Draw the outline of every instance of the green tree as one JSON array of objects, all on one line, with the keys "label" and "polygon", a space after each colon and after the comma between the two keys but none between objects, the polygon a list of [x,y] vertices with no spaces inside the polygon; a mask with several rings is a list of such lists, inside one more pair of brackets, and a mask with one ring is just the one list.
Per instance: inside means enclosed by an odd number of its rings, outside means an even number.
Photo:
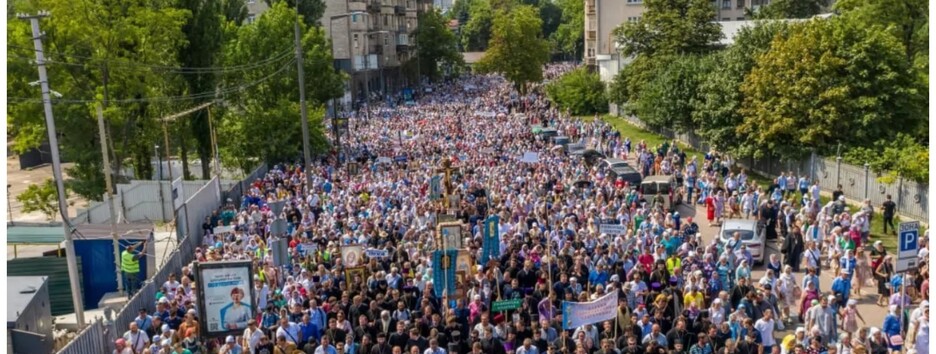
[{"label": "green tree", "polygon": [[779,19],[802,18],[809,18],[821,13],[824,7],[828,6],[828,0],[774,0],[755,11],[749,9],[746,11],[748,16],[757,19]]},{"label": "green tree", "polygon": [[699,93],[699,87],[705,79],[706,74],[714,69],[714,62],[710,56],[694,55],[677,56],[661,70],[657,71],[654,76],[643,89],[642,93],[636,101],[635,109],[638,117],[643,121],[654,127],[666,127],[681,132],[690,132],[695,130],[696,126],[692,118],[696,101],[700,100]]},{"label": "green tree", "polygon": [[853,147],[844,153],[844,160],[849,163],[860,165],[867,163],[872,170],[880,175],[876,179],[883,183],[893,184],[899,176],[920,183],[928,183],[929,173],[928,156],[929,152],[925,142],[917,139],[908,134],[898,133],[895,139],[876,141],[872,147],[862,146]]},{"label": "green tree", "polygon": [[491,30],[494,14],[491,4],[489,0],[471,0],[467,2],[468,4],[468,11],[467,22],[462,23],[461,36],[461,44],[466,51],[484,51],[487,47],[489,41],[491,37]]},{"label": "green tree", "polygon": [[552,38],[563,21],[563,9],[551,0],[541,0],[537,7],[539,10],[540,17],[542,21],[542,36],[545,38]]},{"label": "green tree", "polygon": [[898,131],[895,127],[917,127],[925,117],[925,105],[921,106],[919,96],[923,93],[904,59],[901,43],[889,33],[876,30],[846,18],[833,18],[826,20],[813,20],[804,26],[794,28],[787,39],[774,41],[769,51],[760,57],[740,88],[744,99],[740,112],[744,118],[737,130],[744,149],[756,157],[772,154],[791,159],[802,158],[814,150],[821,154],[831,152],[839,143],[844,147],[861,146],[871,142],[895,137]]},{"label": "green tree", "polygon": [[[152,97],[176,96],[180,80],[176,71],[164,69],[178,66],[177,52],[187,43],[181,28],[190,15],[188,11],[170,7],[166,3],[117,0],[107,2],[51,0],[40,3],[29,1],[16,1],[11,4],[15,12],[35,13],[40,10],[49,10],[54,15],[41,20],[51,88],[68,101],[55,105],[56,126],[63,159],[74,162],[75,166],[67,171],[72,180],[68,181],[70,188],[87,199],[100,200],[104,189],[98,132],[93,102],[100,97],[108,102],[105,114],[114,164],[117,171],[128,161],[132,164],[135,175],[145,178],[151,175],[153,146],[161,136],[157,119],[180,102],[147,100]],[[45,141],[46,133],[39,88],[29,84],[37,79],[29,23],[14,19],[8,22],[8,93],[10,100],[8,111],[8,138],[15,142],[14,149],[20,152],[37,147]]]},{"label": "green tree", "polygon": [[737,139],[736,127],[740,125],[743,119],[738,111],[743,101],[743,97],[740,88],[745,76],[752,70],[758,57],[769,50],[772,42],[777,38],[781,39],[789,33],[789,24],[782,21],[762,21],[753,26],[742,28],[734,38],[734,43],[725,50],[714,55],[714,67],[719,69],[709,71],[699,87],[699,99],[694,102],[693,119],[697,128],[695,132],[719,149],[733,153],[739,153],[740,139]]},{"label": "green tree", "polygon": [[548,61],[550,52],[549,44],[542,36],[542,24],[537,11],[534,7],[527,5],[520,5],[507,10],[501,10],[495,15],[492,31],[492,37],[484,58],[476,65],[480,72],[503,74],[507,80],[511,81],[520,93],[526,93],[528,83],[542,81],[542,67]]},{"label": "green tree", "polygon": [[[189,43],[179,52],[179,62],[186,67],[212,67],[219,63],[218,57],[222,54],[223,38],[224,33],[223,26],[225,20],[221,3],[213,0],[179,0],[179,6],[190,11],[192,15],[182,29]],[[207,110],[201,110],[193,113],[189,119],[183,119],[175,125],[181,125],[181,132],[180,147],[183,164],[183,174],[187,179],[190,174],[188,164],[188,137],[194,137],[196,147],[199,159],[204,162],[210,161],[212,149]],[[216,86],[218,75],[212,72],[195,72],[184,76],[186,82],[185,93],[196,94],[213,90]],[[203,179],[210,179],[210,164],[202,163],[201,175]],[[214,99],[212,96],[196,100],[193,104],[200,104]],[[239,1],[228,1],[234,3]]]},{"label": "green tree", "polygon": [[418,47],[418,58],[422,74],[434,82],[442,77],[442,67],[448,67],[458,70],[465,65],[462,55],[458,52],[455,36],[448,27],[446,19],[437,8],[421,14],[418,21],[419,25],[414,33]]},{"label": "green tree", "polygon": [[911,63],[921,56],[928,56],[928,1],[924,0],[837,0],[833,8],[844,16],[853,16],[855,20],[867,26],[877,25],[894,35],[902,43],[906,60]]},{"label": "green tree", "polygon": [[[245,82],[256,83],[248,90],[239,90],[225,97],[228,105],[219,129],[219,147],[226,164],[236,165],[246,172],[261,161],[289,161],[301,156],[301,123],[296,64],[289,52],[293,50],[294,26],[297,20],[296,12],[283,2],[276,2],[253,23],[236,28],[236,38],[224,47],[224,66],[240,66],[265,62],[270,63],[261,70],[238,71],[225,75],[224,82],[229,85]],[[309,107],[309,121],[311,145],[314,152],[324,152],[328,145],[323,132],[324,102],[342,94],[343,76],[333,69],[330,47],[321,27],[308,27],[303,21],[300,25],[307,99]],[[271,62],[270,58],[282,57]]]},{"label": "green tree", "polygon": [[[609,100],[614,103],[624,105],[627,111],[630,103],[635,103],[639,99],[644,88],[653,78],[660,74],[675,57],[671,55],[662,55],[655,57],[642,55],[637,57],[631,62],[622,68],[615,77],[613,81],[609,86]],[[634,114],[633,110],[627,113]]]},{"label": "green tree", "polygon": [[613,32],[616,41],[622,45],[622,53],[626,56],[648,55],[695,54],[707,53],[715,49],[718,41],[722,36],[720,25],[712,21],[715,16],[715,8],[710,0],[644,0],[645,11],[640,19],[634,22],[626,22],[616,28]]},{"label": "green tree", "polygon": [[320,21],[324,13],[326,6],[325,2],[322,0],[264,0],[269,7],[271,7],[276,3],[283,2],[287,7],[295,10],[298,2],[298,11],[304,22],[307,26],[319,26],[321,25]]},{"label": "green tree", "polygon": [[584,1],[572,0],[558,0],[558,5],[562,11],[562,18],[557,30],[552,37],[556,44],[558,49],[565,54],[569,55],[573,58],[580,58],[584,50]]},{"label": "green tree", "polygon": [[596,73],[591,73],[585,68],[579,68],[564,75],[546,86],[546,92],[550,100],[555,103],[563,110],[567,110],[574,115],[590,115],[596,113],[602,113],[607,111],[608,105],[605,86]]},{"label": "green tree", "polygon": [[41,184],[32,184],[21,194],[17,196],[17,199],[23,206],[22,212],[29,213],[38,211],[43,213],[49,221],[54,221],[59,214],[59,209],[56,184],[53,179],[48,179]]}]

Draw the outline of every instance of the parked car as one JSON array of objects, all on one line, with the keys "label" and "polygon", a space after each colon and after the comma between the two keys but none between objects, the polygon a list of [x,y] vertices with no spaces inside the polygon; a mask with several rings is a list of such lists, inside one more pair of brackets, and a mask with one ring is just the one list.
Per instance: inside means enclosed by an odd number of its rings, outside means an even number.
[{"label": "parked car", "polygon": [[636,186],[640,184],[642,180],[640,173],[630,166],[625,165],[605,169],[608,178],[615,180],[619,177],[624,181],[630,183],[628,184],[632,186]]},{"label": "parked car", "polygon": [[607,158],[602,161],[602,164],[603,168],[610,169],[621,167],[629,166],[629,164],[626,160],[613,158]]},{"label": "parked car", "polygon": [[677,185],[673,176],[665,175],[655,175],[644,178],[640,183],[638,191],[642,194],[645,201],[652,204],[656,201],[662,202],[663,210],[672,212],[681,201],[681,198],[676,198]]},{"label": "parked car", "polygon": [[724,247],[733,236],[735,232],[740,233],[740,239],[743,244],[751,254],[755,263],[763,263],[766,252],[766,236],[764,232],[759,233],[756,220],[734,219],[728,219],[723,221],[719,234],[719,241]]}]

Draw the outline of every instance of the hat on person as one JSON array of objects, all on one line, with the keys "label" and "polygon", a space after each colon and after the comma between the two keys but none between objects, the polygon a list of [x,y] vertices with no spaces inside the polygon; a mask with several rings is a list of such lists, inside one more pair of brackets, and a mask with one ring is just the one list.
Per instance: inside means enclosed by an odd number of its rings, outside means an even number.
[{"label": "hat on person", "polygon": [[234,343],[235,341],[235,337],[230,335],[226,337],[226,343]]},{"label": "hat on person", "polygon": [[613,282],[618,282],[620,280],[618,275],[617,274],[610,276],[610,281]]},{"label": "hat on person", "polygon": [[156,334],[153,338],[152,342],[155,343],[157,343],[161,341],[162,340],[161,336],[157,335]]},{"label": "hat on person", "polygon": [[801,326],[796,328],[795,333],[805,333],[806,331],[804,327]]},{"label": "hat on person", "polygon": [[833,295],[829,295],[827,298],[828,301],[833,301],[837,298]]}]

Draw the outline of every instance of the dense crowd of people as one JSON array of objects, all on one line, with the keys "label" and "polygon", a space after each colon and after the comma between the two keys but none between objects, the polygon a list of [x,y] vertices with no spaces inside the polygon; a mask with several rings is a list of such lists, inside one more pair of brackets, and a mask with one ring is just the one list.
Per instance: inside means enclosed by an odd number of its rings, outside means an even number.
[{"label": "dense crowd of people", "polygon": [[[334,354],[447,353],[528,354],[548,353],[801,354],[884,354],[907,349],[928,354],[928,289],[926,256],[911,277],[895,277],[892,254],[878,241],[868,251],[871,211],[848,212],[843,199],[820,205],[818,185],[804,176],[781,175],[769,186],[760,186],[716,151],[695,160],[670,141],[655,147],[623,136],[601,120],[575,120],[549,104],[536,85],[525,95],[497,76],[468,76],[422,93],[415,105],[373,106],[368,119],[361,112],[352,117],[349,144],[309,166],[281,163],[251,185],[239,204],[229,201],[206,221],[204,243],[196,252],[197,261],[253,260],[253,315],[242,332],[225,338],[208,338],[200,333],[193,268],[187,267],[164,284],[153,307],[144,310],[117,344],[116,353]],[[554,127],[559,133],[606,156],[630,160],[643,175],[673,175],[674,192],[684,196],[685,205],[670,209],[621,179],[534,131],[533,126]],[[440,248],[435,225],[444,220],[461,220],[472,267],[458,277],[456,292],[436,295],[431,252]],[[710,225],[732,218],[755,219],[769,239],[781,238],[781,253],[765,256],[766,276],[754,278],[754,258],[738,233],[721,243],[718,235],[702,235],[698,221],[678,213],[697,204]],[[562,302],[588,302],[617,291],[617,317],[568,330],[563,328]],[[883,324],[866,324],[855,306],[862,286],[876,280],[880,304],[890,312]],[[350,244],[387,252],[385,257],[366,259],[362,277],[350,279],[340,256],[342,247]],[[286,218],[290,267],[276,267],[270,249],[272,220]],[[481,264],[485,219],[498,215],[496,257]],[[452,179],[441,201],[430,198],[432,177],[442,173],[443,159],[452,162]],[[493,302],[520,299],[519,309],[494,312]],[[554,79],[575,66],[548,66],[545,77]],[[624,234],[601,233],[601,224],[623,224]],[[287,201],[283,213],[274,216],[269,203]],[[818,275],[832,271],[836,279],[825,285]],[[233,232],[213,234],[218,225],[235,227]],[[537,154],[533,161],[523,159],[530,151]]]}]

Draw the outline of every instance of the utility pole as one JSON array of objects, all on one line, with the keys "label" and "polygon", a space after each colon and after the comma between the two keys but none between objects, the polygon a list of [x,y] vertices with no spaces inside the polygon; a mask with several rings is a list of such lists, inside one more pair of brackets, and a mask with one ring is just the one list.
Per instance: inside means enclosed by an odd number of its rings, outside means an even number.
[{"label": "utility pole", "polygon": [[302,47],[300,37],[300,27],[299,22],[301,18],[298,7],[299,1],[296,1],[295,41],[297,66],[298,70],[298,79],[300,99],[301,123],[303,145],[304,165],[304,169],[306,177],[306,188],[311,188],[312,184],[311,171],[311,159],[310,152],[309,131],[307,115],[307,107],[305,94],[303,61],[302,52]]},{"label": "utility pole", "polygon": [[102,154],[104,172],[110,217],[111,235],[113,242],[113,249],[115,260],[115,273],[117,281],[118,292],[122,292],[124,288],[121,271],[121,262],[119,244],[119,240],[116,229],[116,216],[114,203],[110,161],[108,153],[106,136],[102,105],[98,102],[97,107],[97,117]]},{"label": "utility pole", "polygon": [[76,257],[73,241],[72,231],[67,220],[68,211],[59,155],[59,148],[53,115],[51,100],[51,95],[45,63],[42,40],[43,35],[40,29],[39,19],[50,16],[48,12],[42,11],[35,15],[18,14],[18,18],[30,21],[35,50],[45,116],[53,166],[53,174],[57,186],[59,209],[62,216],[66,249],[67,267],[73,304],[75,311],[77,324],[80,330],[86,325],[81,294],[80,279],[78,274]]},{"label": "utility pole", "polygon": [[212,156],[213,154],[216,170],[216,174],[220,182],[222,172],[222,168],[220,162],[219,152],[217,146],[217,140],[215,132],[213,128],[212,118],[210,106],[207,109],[209,127],[209,131],[211,139],[212,149]]}]

